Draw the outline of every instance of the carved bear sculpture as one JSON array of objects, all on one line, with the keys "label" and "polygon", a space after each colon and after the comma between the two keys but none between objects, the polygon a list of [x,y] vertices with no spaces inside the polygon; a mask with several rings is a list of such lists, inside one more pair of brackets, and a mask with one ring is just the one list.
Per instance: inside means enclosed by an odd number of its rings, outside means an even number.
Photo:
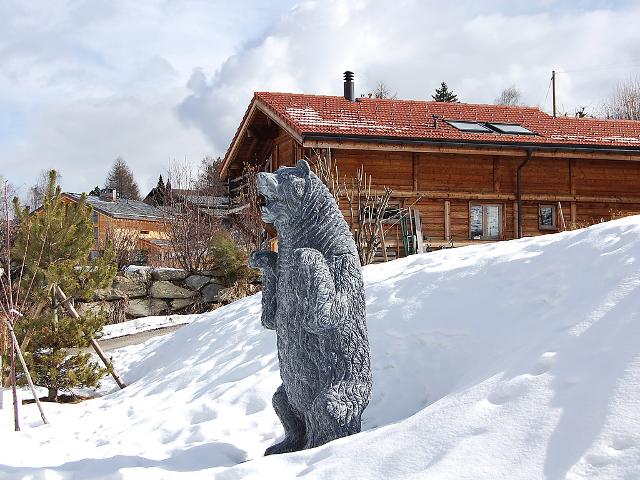
[{"label": "carved bear sculpture", "polygon": [[370,360],[366,326],[364,289],[359,258],[351,232],[328,189],[310,169],[306,161],[300,160],[295,167],[281,167],[274,173],[258,173],[256,181],[258,194],[265,198],[261,216],[265,222],[274,224],[278,234],[278,252],[258,251],[251,255],[250,266],[263,269],[262,325],[276,331],[282,384],[273,395],[273,406],[284,427],[285,439],[267,449],[265,455],[289,452],[316,447],[332,440],[359,432],[361,428],[361,414],[368,404],[371,390]]}]

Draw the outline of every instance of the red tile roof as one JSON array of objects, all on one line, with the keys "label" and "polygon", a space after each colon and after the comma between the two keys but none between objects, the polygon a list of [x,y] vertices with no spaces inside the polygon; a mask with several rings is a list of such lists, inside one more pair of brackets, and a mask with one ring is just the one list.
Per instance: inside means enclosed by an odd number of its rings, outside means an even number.
[{"label": "red tile roof", "polygon": [[[534,107],[508,106],[477,104],[362,98],[353,103],[340,96],[326,96],[284,93],[256,92],[254,98],[263,104],[302,137],[313,134],[336,136],[392,137],[399,139],[458,141],[586,146],[632,149],[640,148],[640,121],[612,120],[568,117],[553,117]],[[520,124],[538,135],[462,132],[442,120],[458,120]],[[440,116],[438,129],[434,127],[433,114]]]}]

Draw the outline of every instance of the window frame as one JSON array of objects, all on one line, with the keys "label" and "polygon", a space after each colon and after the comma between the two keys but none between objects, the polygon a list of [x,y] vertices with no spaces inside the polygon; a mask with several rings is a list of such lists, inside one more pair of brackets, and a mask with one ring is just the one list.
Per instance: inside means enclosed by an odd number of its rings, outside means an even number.
[{"label": "window frame", "polygon": [[[504,239],[504,212],[505,208],[503,203],[495,202],[483,202],[473,201],[469,203],[468,211],[469,231],[469,239],[473,241],[498,241]],[[497,236],[493,237],[489,237],[487,234],[487,207],[498,207],[498,225],[499,231]],[[481,238],[474,238],[472,234],[472,207],[482,207],[482,223],[483,233]]]},{"label": "window frame", "polygon": [[[545,230],[556,231],[558,230],[557,211],[557,206],[552,204],[538,204],[538,226],[539,230]],[[552,219],[553,225],[549,226],[550,225],[542,225],[542,208],[550,208],[552,212]]]}]

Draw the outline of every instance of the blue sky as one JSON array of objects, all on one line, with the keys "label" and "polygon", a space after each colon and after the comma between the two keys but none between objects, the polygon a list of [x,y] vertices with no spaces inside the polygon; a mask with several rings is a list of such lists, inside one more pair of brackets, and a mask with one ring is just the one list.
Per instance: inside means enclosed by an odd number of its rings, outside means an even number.
[{"label": "blue sky", "polygon": [[81,191],[103,183],[106,172],[115,158],[121,156],[130,164],[143,191],[151,187],[173,160],[197,165],[204,155],[223,155],[254,90],[268,90],[341,94],[341,71],[355,70],[357,94],[370,91],[382,80],[401,98],[427,99],[440,82],[445,79],[463,101],[490,102],[507,86],[516,85],[527,103],[549,109],[548,83],[551,70],[568,71],[558,76],[558,103],[569,115],[582,105],[595,114],[617,82],[639,74],[640,6],[638,1],[471,1],[448,2],[425,0],[331,0],[312,2],[240,0],[233,2],[199,0],[153,1],[70,0],[57,2],[5,0],[0,5],[0,174],[24,192],[42,169],[54,167],[62,171],[64,190]]}]

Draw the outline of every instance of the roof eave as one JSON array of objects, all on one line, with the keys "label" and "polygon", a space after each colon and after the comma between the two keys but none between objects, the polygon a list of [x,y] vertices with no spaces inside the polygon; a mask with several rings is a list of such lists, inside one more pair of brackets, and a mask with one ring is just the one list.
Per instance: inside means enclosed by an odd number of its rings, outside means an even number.
[{"label": "roof eave", "polygon": [[598,145],[568,144],[525,142],[508,142],[484,141],[460,139],[461,140],[416,138],[384,136],[350,135],[316,133],[302,133],[302,146],[311,141],[334,141],[337,147],[343,142],[380,143],[392,145],[427,145],[455,147],[497,148],[512,148],[526,150],[545,150],[579,152],[595,152],[636,155],[640,155],[640,147],[622,147]]},{"label": "roof eave", "polygon": [[240,144],[246,132],[248,127],[251,123],[257,109],[263,113],[299,143],[302,144],[302,135],[293,126],[289,124],[274,110],[256,96],[254,95],[236,134],[234,137],[222,164],[220,175],[223,180],[226,178],[229,167],[233,162]]}]

